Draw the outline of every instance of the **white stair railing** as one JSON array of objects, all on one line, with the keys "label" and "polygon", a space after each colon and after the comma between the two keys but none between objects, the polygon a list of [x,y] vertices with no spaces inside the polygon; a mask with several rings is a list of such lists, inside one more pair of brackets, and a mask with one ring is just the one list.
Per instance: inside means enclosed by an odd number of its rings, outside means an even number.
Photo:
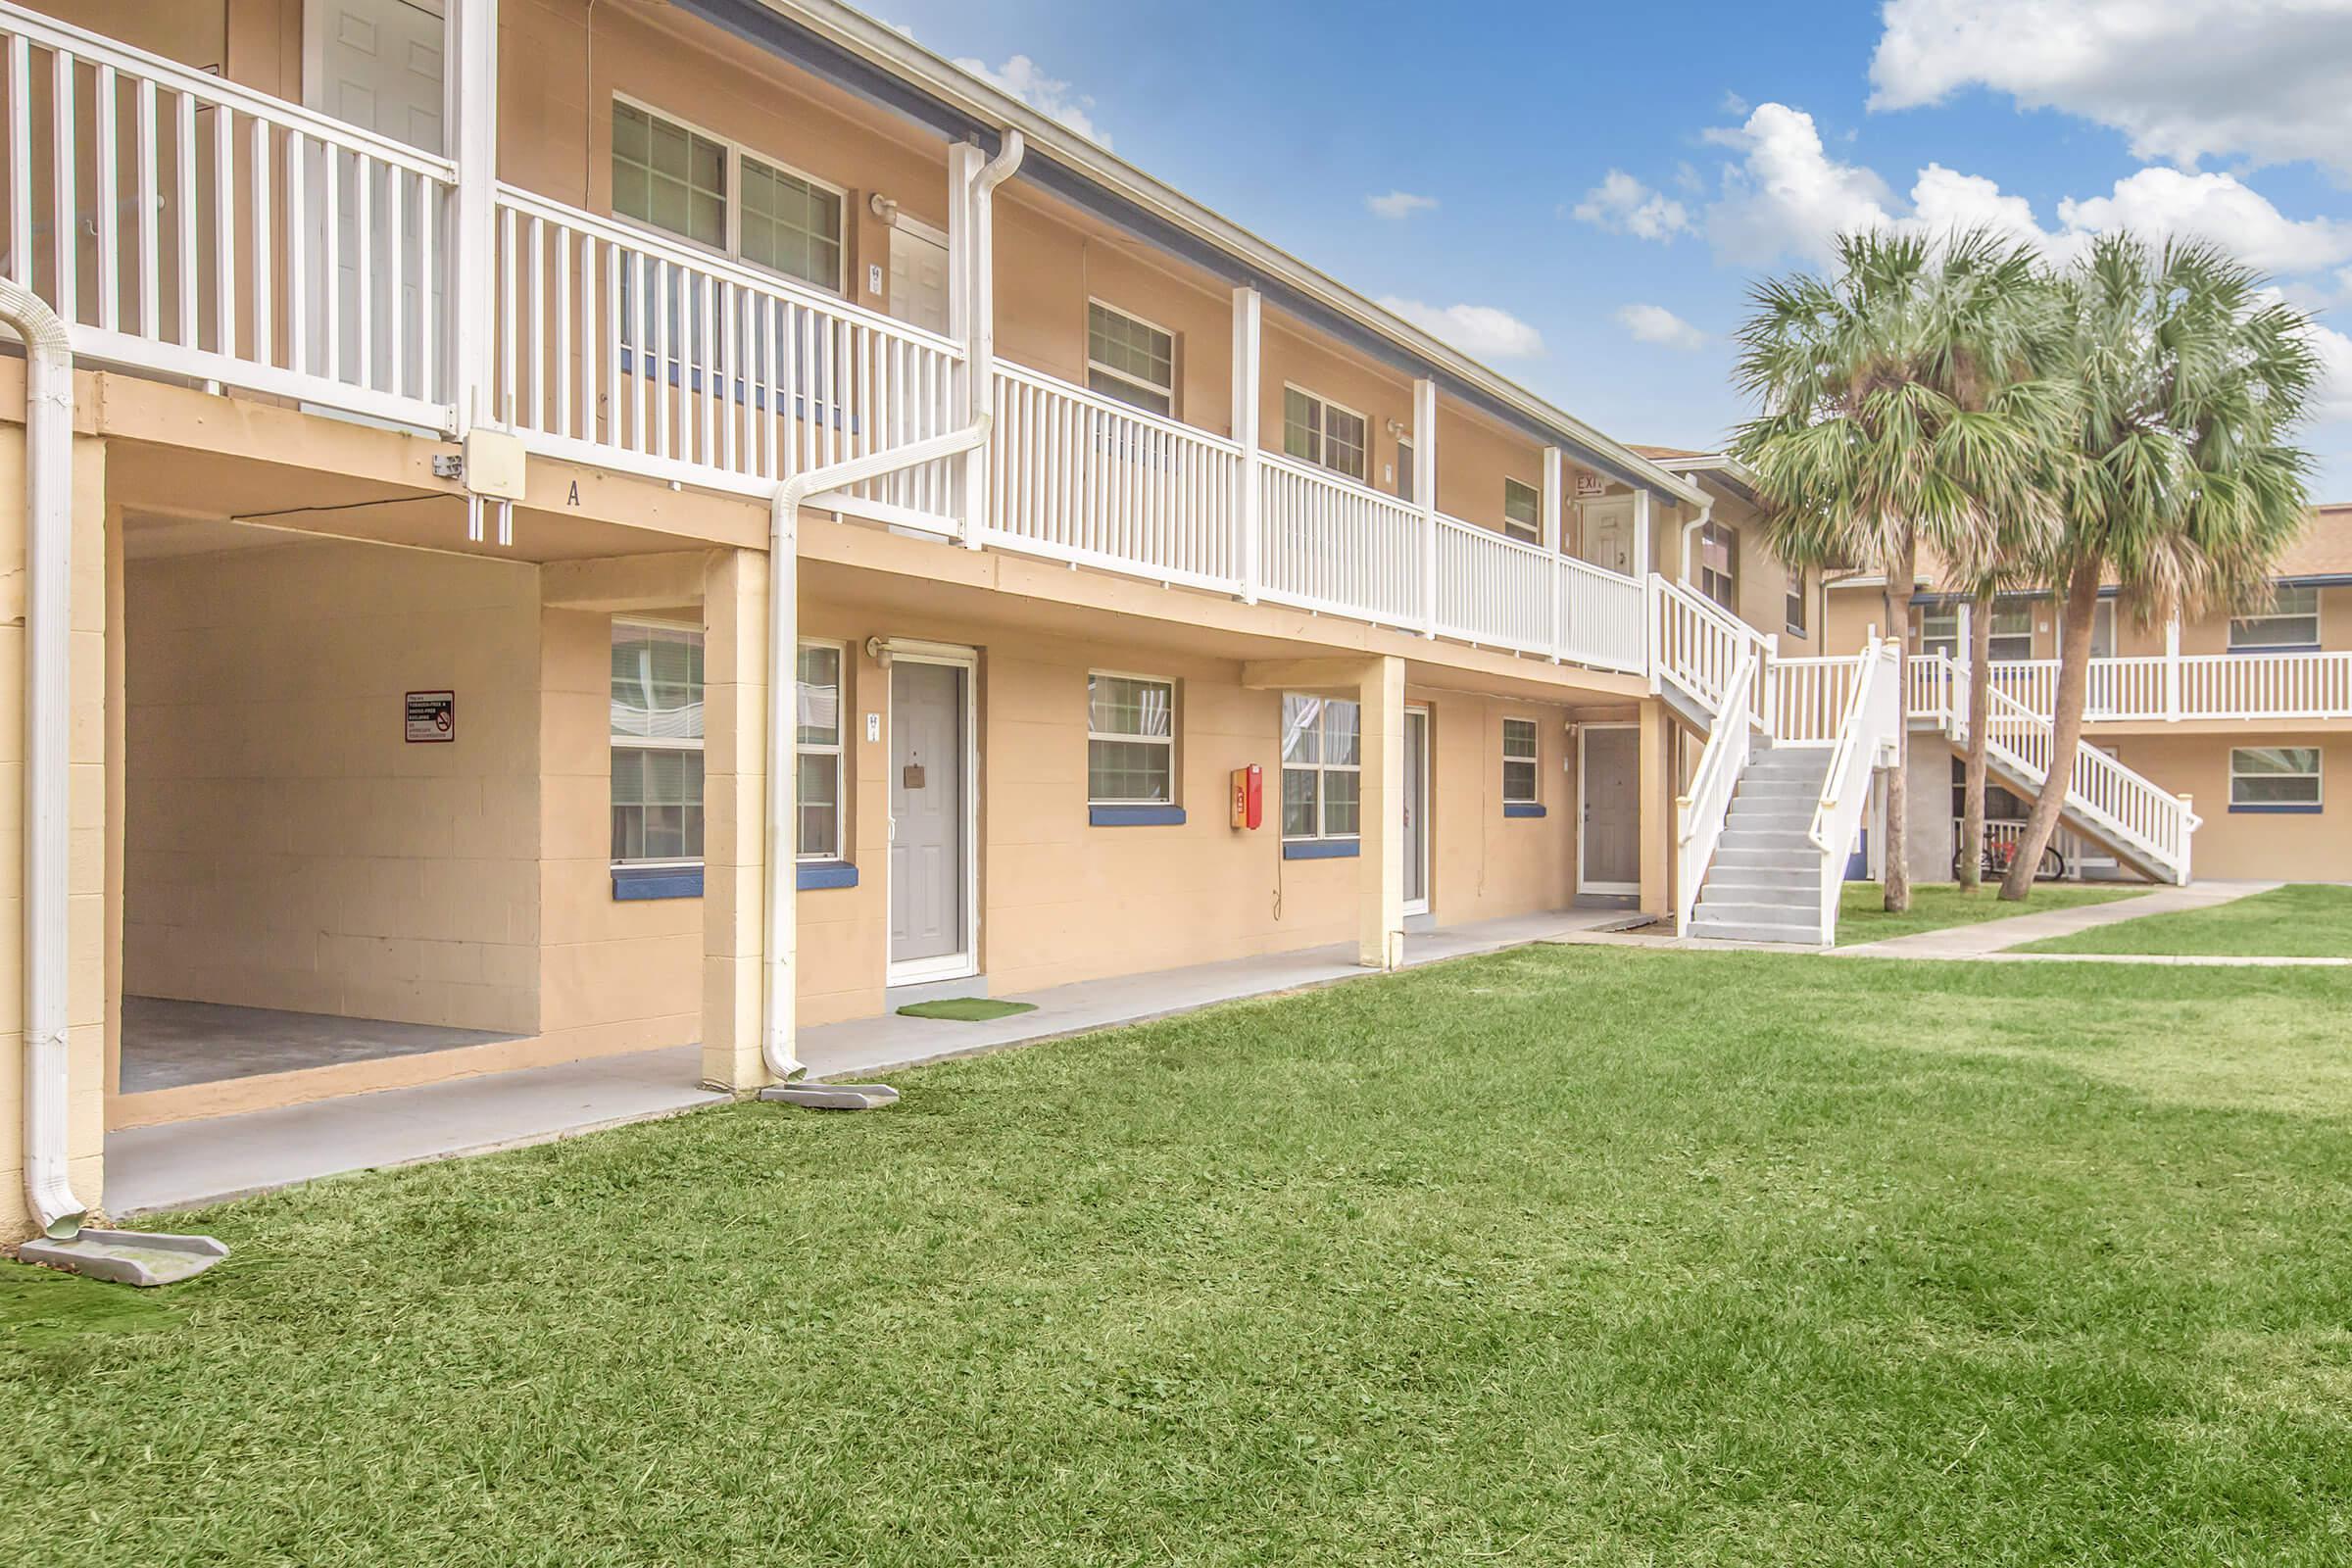
[{"label": "white stair railing", "polygon": [[[2090,832],[2162,871],[2178,884],[2186,884],[2191,874],[2193,833],[2202,822],[2187,802],[2094,747],[2079,744],[2070,773],[2066,809]],[[2055,740],[2051,719],[2003,691],[1998,667],[1988,696],[1987,756],[2035,790],[2048,776]],[[1911,662],[1912,714],[1929,718],[1957,743],[1967,743],[1970,680],[1967,669],[1944,654],[1914,656]]]},{"label": "white stair railing", "polygon": [[[1756,679],[1771,656],[1771,641],[1685,585],[1653,572],[1647,581],[1653,605],[1653,679],[1672,682],[1712,715],[1722,710],[1736,670],[1744,667],[1750,680]],[[1770,731],[1770,699],[1750,706],[1750,719]],[[1755,656],[1742,666],[1742,654]]]},{"label": "white stair railing", "polygon": [[1750,698],[1759,651],[1751,647],[1741,651],[1687,792],[1676,801],[1677,823],[1676,935],[1688,936],[1701,887],[1722,835],[1734,795],[1751,755]]},{"label": "white stair railing", "polygon": [[1858,667],[1854,657],[1834,658],[1774,658],[1763,669],[1763,682],[1771,692],[1770,707],[1773,737],[1784,744],[1826,743],[1835,741]]},{"label": "white stair railing", "polygon": [[1819,940],[1824,947],[1834,944],[1845,865],[1869,801],[1872,773],[1884,763],[1904,720],[1902,644],[1890,639],[1876,639],[1853,661],[1854,671],[1825,778],[1809,829],[1809,840],[1820,856]]},{"label": "white stair railing", "polygon": [[0,62],[4,62],[6,227],[0,270],[46,301],[67,323],[77,359],[126,365],[328,406],[439,431],[454,427],[446,274],[454,165],[433,155],[14,5],[0,4]]}]

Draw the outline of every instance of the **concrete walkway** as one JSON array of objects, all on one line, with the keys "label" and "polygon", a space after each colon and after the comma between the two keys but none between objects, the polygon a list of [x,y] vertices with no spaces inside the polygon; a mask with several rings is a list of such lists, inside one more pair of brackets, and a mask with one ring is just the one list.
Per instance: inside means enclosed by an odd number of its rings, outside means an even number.
[{"label": "concrete walkway", "polygon": [[[524,1146],[727,1102],[732,1097],[699,1088],[700,1049],[686,1046],[319,1101],[293,1106],[114,1132],[107,1136],[105,1209],[116,1217],[199,1204],[338,1174]],[[1004,999],[1034,1004],[1036,1010],[979,1024],[886,1015],[805,1030],[797,1046],[815,1077],[870,1076],[931,1060],[974,1054],[1074,1033],[1155,1018],[1232,1000],[1343,982],[1375,973],[1356,964],[1352,944],[1066,985]],[[1623,910],[1576,910],[1481,922],[1406,936],[1406,966],[1549,940],[1624,921]]]},{"label": "concrete walkway", "polygon": [[[1836,957],[2019,960],[2095,958],[2099,961],[2119,961],[2112,956],[2016,954],[2004,951],[2021,945],[2157,914],[2212,907],[2281,886],[2276,882],[2201,881],[2186,887],[2161,888],[2144,895],[2104,904],[2046,910],[1912,934],[1884,941],[1830,950]],[[2331,963],[2339,960],[2221,959],[2218,963]],[[2182,958],[2153,957],[2145,960],[2178,964]]]}]

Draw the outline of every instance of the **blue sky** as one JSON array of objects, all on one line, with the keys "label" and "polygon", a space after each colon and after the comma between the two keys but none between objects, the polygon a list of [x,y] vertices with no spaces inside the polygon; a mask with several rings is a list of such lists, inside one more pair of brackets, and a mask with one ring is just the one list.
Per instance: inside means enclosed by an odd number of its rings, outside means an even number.
[{"label": "blue sky", "polygon": [[1383,300],[1620,439],[1711,448],[1745,412],[1726,378],[1746,284],[1762,273],[1819,265],[1829,235],[1856,223],[2001,225],[2060,256],[2101,227],[2204,233],[2232,245],[2317,315],[2329,380],[2305,443],[2319,460],[2321,499],[2352,498],[2352,0],[1907,0],[1812,8],[1701,4],[1633,6],[1612,15],[1553,4],[1317,6],[1172,0],[881,0],[874,13],[1108,144],[1120,155],[1363,292]]}]

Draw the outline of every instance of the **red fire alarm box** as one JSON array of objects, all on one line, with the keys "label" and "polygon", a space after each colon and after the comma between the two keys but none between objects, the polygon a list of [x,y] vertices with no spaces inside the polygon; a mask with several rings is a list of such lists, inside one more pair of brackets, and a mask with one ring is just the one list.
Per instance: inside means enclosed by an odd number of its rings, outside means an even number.
[{"label": "red fire alarm box", "polygon": [[1263,810],[1263,769],[1257,763],[1231,771],[1230,824],[1233,828],[1253,830],[1261,826]]}]

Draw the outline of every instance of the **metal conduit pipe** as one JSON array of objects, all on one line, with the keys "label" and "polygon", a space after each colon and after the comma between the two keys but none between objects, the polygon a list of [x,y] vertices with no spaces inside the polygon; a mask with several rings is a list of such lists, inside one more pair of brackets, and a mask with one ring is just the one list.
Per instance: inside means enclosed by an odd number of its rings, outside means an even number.
[{"label": "metal conduit pipe", "polygon": [[25,345],[25,742],[24,771],[24,964],[23,1163],[27,1205],[47,1238],[74,1238],[86,1212],[68,1181],[69,1092],[67,886],[69,818],[70,616],[74,393],[72,349],[64,322],[47,305],[19,283],[0,277],[0,315]]}]

